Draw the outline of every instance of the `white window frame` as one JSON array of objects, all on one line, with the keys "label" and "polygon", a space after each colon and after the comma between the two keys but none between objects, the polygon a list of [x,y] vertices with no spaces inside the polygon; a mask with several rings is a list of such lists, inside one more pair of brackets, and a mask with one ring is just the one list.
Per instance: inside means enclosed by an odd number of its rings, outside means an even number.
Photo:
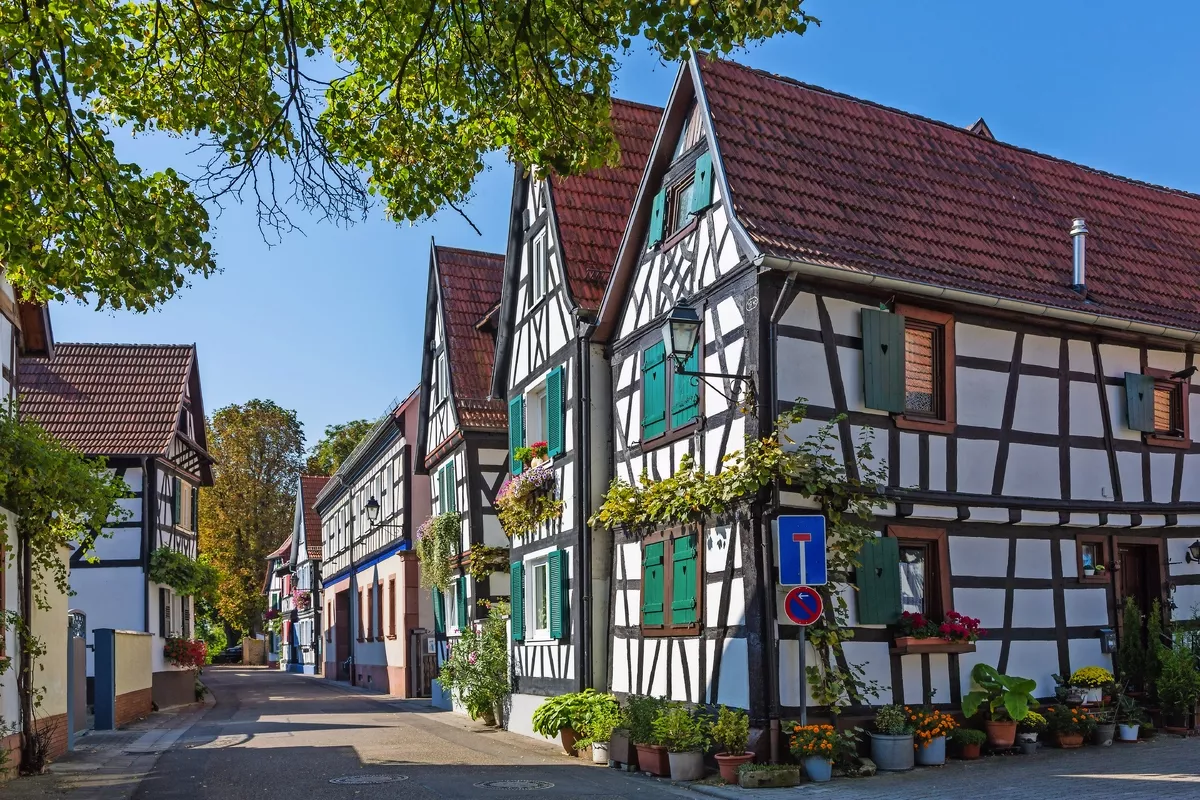
[{"label": "white window frame", "polygon": [[526,392],[525,399],[526,428],[525,435],[526,443],[548,441],[547,422],[547,398],[546,383],[543,381]]},{"label": "white window frame", "polygon": [[[548,557],[543,556],[528,562],[527,569],[530,576],[527,604],[527,613],[528,619],[527,630],[532,634],[529,638],[534,641],[550,641],[550,611],[549,607],[550,589]],[[544,571],[545,581],[540,598],[544,604],[545,610],[545,628],[538,627],[538,605],[539,595],[537,583],[537,578],[539,571]]]},{"label": "white window frame", "polygon": [[531,303],[536,303],[547,295],[549,287],[549,276],[547,238],[547,233],[545,228],[533,238],[530,260],[531,284]]}]

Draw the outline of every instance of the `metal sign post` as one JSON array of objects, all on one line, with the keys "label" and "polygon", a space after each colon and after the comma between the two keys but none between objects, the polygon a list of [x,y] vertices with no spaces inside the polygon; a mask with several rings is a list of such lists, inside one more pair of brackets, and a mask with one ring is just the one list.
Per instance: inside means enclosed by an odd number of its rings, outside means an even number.
[{"label": "metal sign post", "polygon": [[823,515],[784,515],[777,519],[777,545],[779,573],[779,584],[793,587],[784,600],[784,610],[787,617],[801,627],[798,639],[799,651],[798,655],[801,725],[807,724],[806,634],[805,627],[819,619],[823,610],[823,602],[815,587],[828,583],[826,551],[826,521]]}]

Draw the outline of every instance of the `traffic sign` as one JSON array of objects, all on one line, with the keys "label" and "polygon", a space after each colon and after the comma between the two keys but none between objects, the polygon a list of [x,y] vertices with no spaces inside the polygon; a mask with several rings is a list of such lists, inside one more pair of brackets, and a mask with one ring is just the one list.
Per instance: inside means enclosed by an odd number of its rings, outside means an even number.
[{"label": "traffic sign", "polygon": [[779,578],[780,585],[823,585],[828,583],[826,557],[826,519],[820,515],[788,515],[778,517],[777,527]]},{"label": "traffic sign", "polygon": [[801,626],[811,625],[819,619],[823,610],[823,601],[817,590],[809,586],[798,586],[791,589],[785,597],[784,606],[785,613],[792,622]]}]

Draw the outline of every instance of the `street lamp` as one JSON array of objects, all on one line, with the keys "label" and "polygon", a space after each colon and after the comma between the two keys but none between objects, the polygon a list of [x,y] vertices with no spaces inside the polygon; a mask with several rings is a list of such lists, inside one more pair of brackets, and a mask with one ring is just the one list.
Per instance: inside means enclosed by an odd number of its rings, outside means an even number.
[{"label": "street lamp", "polygon": [[1189,563],[1200,562],[1200,539],[1188,546],[1185,556],[1185,560]]},{"label": "street lamp", "polygon": [[365,506],[365,508],[369,522],[373,525],[377,520],[379,516],[381,506],[373,494],[369,499]]},{"label": "street lamp", "polygon": [[753,378],[748,375],[709,372],[689,370],[685,368],[688,361],[696,350],[701,322],[700,314],[688,304],[680,303],[675,306],[661,328],[666,355],[674,363],[676,374],[697,379],[713,378],[732,381],[733,397],[705,379],[706,384],[730,401],[736,403],[739,395],[739,385],[744,381],[747,385],[747,399],[745,405],[749,406],[753,404],[754,387]]}]

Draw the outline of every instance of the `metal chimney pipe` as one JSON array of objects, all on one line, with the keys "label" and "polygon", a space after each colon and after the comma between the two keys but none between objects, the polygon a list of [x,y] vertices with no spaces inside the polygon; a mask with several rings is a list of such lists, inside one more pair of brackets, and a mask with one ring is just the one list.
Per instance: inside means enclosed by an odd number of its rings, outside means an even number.
[{"label": "metal chimney pipe", "polygon": [[1070,232],[1073,242],[1073,288],[1082,294],[1086,291],[1086,242],[1088,231],[1084,218],[1074,218]]}]

